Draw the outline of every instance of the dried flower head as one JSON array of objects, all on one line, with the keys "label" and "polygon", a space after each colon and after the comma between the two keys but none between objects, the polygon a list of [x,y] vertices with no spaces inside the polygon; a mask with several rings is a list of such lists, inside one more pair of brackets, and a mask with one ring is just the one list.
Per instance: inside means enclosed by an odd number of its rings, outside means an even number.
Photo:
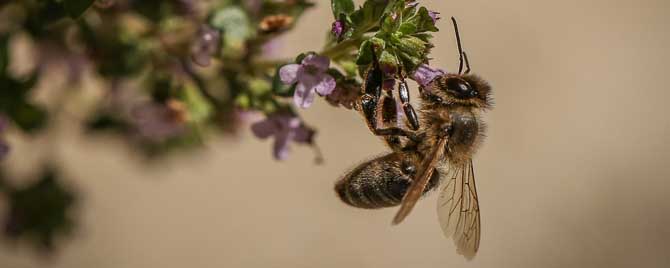
[{"label": "dried flower head", "polygon": [[259,29],[264,32],[271,33],[283,31],[288,29],[292,24],[295,19],[291,16],[281,14],[276,15],[272,15],[264,17],[259,24]]}]

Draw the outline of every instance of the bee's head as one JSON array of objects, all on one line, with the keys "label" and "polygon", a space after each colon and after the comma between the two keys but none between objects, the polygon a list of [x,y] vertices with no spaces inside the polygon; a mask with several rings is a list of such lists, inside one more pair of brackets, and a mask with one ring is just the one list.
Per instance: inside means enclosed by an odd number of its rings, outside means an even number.
[{"label": "bee's head", "polygon": [[462,105],[485,109],[490,108],[492,104],[490,99],[491,89],[490,85],[484,80],[473,74],[465,74],[461,75],[455,74],[447,74],[442,76],[438,77],[429,84],[422,88],[422,98],[429,103],[451,105]]},{"label": "bee's head", "polygon": [[[460,63],[459,64],[458,73],[450,73],[438,76],[426,86],[420,88],[422,93],[422,99],[430,105],[459,105],[483,109],[488,109],[492,107],[491,92],[491,88],[489,84],[478,76],[470,73],[470,65],[467,55],[462,48],[460,36],[456,19],[452,17],[457,43]],[[465,64],[465,72],[463,69],[463,64]]]}]

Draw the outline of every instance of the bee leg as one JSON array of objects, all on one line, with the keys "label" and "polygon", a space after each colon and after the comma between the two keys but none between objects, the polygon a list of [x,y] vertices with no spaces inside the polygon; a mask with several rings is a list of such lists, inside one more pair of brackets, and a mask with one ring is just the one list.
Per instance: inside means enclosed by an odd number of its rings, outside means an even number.
[{"label": "bee leg", "polygon": [[370,129],[375,135],[384,136],[390,135],[409,136],[411,135],[408,131],[395,127],[384,128],[384,129],[378,127],[378,112],[383,104],[381,100],[383,86],[384,76],[380,67],[379,66],[376,56],[373,50],[373,59],[372,68],[367,71],[365,75],[364,88],[363,96],[361,98],[362,111]]},{"label": "bee leg", "polygon": [[402,106],[401,106],[409,123],[412,130],[418,130],[420,126],[419,123],[418,117],[414,109],[410,103],[410,98],[408,85],[402,76],[399,85],[398,92],[400,101]]}]

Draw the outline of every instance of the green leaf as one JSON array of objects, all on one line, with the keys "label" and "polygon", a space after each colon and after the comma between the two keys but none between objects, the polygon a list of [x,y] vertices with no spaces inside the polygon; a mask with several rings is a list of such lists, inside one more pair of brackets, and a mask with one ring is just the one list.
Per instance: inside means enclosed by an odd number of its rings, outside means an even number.
[{"label": "green leaf", "polygon": [[25,102],[21,102],[16,105],[12,111],[9,111],[9,115],[16,124],[23,130],[30,133],[42,129],[46,125],[47,119],[47,114],[45,110],[39,107],[29,104]]},{"label": "green leaf", "polygon": [[63,5],[65,9],[69,16],[73,18],[77,18],[81,16],[94,2],[96,0],[64,0]]},{"label": "green leaf", "polygon": [[238,7],[234,6],[230,7],[224,8],[215,12],[210,21],[211,25],[223,32],[224,50],[224,54],[230,56],[239,56],[244,49],[244,45],[247,40],[253,37],[255,31],[251,28],[250,20],[245,11]]},{"label": "green leaf", "polygon": [[361,44],[359,51],[356,61],[356,65],[367,65],[371,63],[373,59],[372,50],[372,44],[368,39]]},{"label": "green leaf", "polygon": [[386,48],[386,43],[382,38],[372,37],[361,44],[356,62],[357,65],[367,65],[371,63],[373,59],[373,48],[375,49],[374,52],[377,53],[382,50]]},{"label": "green leaf", "polygon": [[386,50],[382,51],[379,57],[379,62],[383,70],[384,70],[394,74],[397,69],[398,65],[395,55]]},{"label": "green leaf", "polygon": [[421,7],[416,15],[413,20],[412,23],[416,25],[416,32],[436,32],[440,30],[436,27],[434,22],[432,18],[430,17],[428,9],[424,7]]},{"label": "green leaf", "polygon": [[189,121],[197,124],[205,122],[213,113],[213,109],[210,103],[200,93],[194,86],[190,85],[185,85],[183,90],[179,91],[180,95],[178,98],[185,103],[188,110],[189,117]]},{"label": "green leaf", "polygon": [[354,10],[355,9],[354,5],[353,0],[331,0],[331,6],[334,18],[337,19],[339,18],[340,14],[347,14],[345,15],[351,14]]},{"label": "green leaf", "polygon": [[381,19],[384,18],[384,14],[387,6],[389,2],[385,1],[369,1],[364,2],[364,6],[355,11],[350,15],[353,31],[352,35],[357,36],[361,35],[374,29],[379,27]]}]

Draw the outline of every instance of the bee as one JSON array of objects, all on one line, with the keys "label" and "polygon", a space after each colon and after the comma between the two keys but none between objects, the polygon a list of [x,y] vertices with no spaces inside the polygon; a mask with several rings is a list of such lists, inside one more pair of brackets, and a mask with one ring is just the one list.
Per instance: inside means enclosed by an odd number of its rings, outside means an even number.
[{"label": "bee", "polygon": [[[428,192],[441,185],[437,208],[440,225],[445,235],[453,238],[459,253],[469,259],[473,258],[479,247],[481,233],[479,203],[475,183],[475,177],[472,158],[484,138],[485,126],[480,114],[491,107],[491,86],[479,76],[470,73],[470,65],[466,54],[462,48],[456,20],[452,17],[458,45],[460,63],[458,73],[447,73],[438,77],[429,84],[419,88],[421,95],[421,105],[419,109],[419,127],[416,131],[397,127],[392,130],[372,131],[385,139],[393,151],[358,165],[336,182],[335,191],[343,202],[354,207],[374,209],[401,205],[392,222],[395,226],[404,220],[421,197]],[[396,113],[384,111],[390,98],[380,98],[379,109],[383,122],[397,123]]]}]

